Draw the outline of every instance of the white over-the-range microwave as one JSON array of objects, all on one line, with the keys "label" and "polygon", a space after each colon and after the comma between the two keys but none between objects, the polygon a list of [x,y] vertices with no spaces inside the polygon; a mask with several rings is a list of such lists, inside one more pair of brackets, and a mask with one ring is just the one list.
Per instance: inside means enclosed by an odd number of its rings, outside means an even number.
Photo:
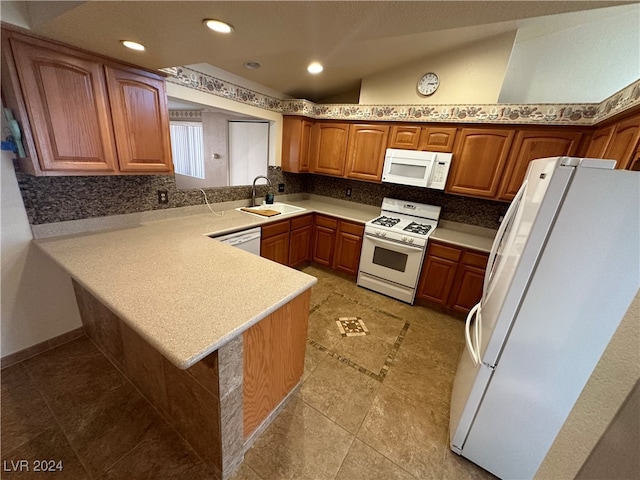
[{"label": "white over-the-range microwave", "polygon": [[386,152],[382,178],[383,182],[444,190],[451,163],[452,154],[448,153],[408,150],[388,148]]}]

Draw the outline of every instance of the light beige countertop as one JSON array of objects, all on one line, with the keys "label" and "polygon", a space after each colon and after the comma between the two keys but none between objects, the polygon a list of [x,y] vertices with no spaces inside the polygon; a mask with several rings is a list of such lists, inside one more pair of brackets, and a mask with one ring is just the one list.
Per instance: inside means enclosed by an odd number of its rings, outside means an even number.
[{"label": "light beige countertop", "polygon": [[[318,282],[314,277],[209,238],[208,234],[220,235],[295,216],[291,215],[262,218],[230,209],[215,214],[210,212],[151,221],[132,221],[130,216],[123,220],[112,217],[66,222],[68,225],[39,226],[39,238],[34,242],[86,289],[179,368],[188,368]],[[305,208],[300,214],[315,212],[363,223],[379,215],[380,208],[317,196],[306,196],[305,198],[277,200]],[[465,230],[465,226],[443,221],[443,228],[438,227],[431,237],[456,244],[482,250],[491,247],[490,230],[473,227]]]}]

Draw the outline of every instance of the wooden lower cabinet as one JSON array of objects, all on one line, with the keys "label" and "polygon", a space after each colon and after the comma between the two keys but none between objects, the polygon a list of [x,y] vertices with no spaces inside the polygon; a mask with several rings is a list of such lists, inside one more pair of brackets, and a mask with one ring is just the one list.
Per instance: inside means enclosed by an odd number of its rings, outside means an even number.
[{"label": "wooden lower cabinet", "polygon": [[313,231],[313,214],[309,214],[291,219],[291,227],[289,239],[289,256],[288,265],[294,267],[303,264],[311,259],[311,250]]},{"label": "wooden lower cabinet", "polygon": [[336,233],[335,255],[333,261],[332,268],[352,276],[356,276],[358,272],[361,251],[364,232],[364,225],[340,220],[338,229]]},{"label": "wooden lower cabinet", "polygon": [[334,218],[322,215],[316,215],[313,236],[313,245],[312,260],[318,264],[331,268],[333,257],[335,246],[335,242],[338,220]]},{"label": "wooden lower cabinet", "polygon": [[452,311],[465,314],[481,299],[485,270],[488,258],[488,254],[441,243],[430,241],[420,277],[416,298],[417,303],[437,304]]},{"label": "wooden lower cabinet", "polygon": [[290,220],[284,220],[266,225],[262,227],[262,231],[260,255],[264,257],[287,266],[289,262],[289,244]]}]

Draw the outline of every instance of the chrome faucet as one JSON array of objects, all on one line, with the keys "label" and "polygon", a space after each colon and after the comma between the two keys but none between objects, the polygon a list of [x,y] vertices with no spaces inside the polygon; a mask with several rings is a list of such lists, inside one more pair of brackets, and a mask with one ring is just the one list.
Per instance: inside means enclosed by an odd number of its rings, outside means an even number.
[{"label": "chrome faucet", "polygon": [[253,180],[252,189],[252,200],[251,207],[256,206],[255,200],[256,194],[256,181],[261,178],[265,179],[270,187],[272,188],[273,186],[272,182],[265,176],[259,175]]}]

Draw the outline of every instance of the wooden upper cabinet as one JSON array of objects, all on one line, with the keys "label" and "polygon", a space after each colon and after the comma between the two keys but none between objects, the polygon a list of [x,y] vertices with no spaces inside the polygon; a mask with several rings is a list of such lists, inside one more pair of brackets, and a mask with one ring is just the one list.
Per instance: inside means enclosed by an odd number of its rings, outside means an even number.
[{"label": "wooden upper cabinet", "polygon": [[111,172],[115,170],[115,147],[112,133],[107,91],[101,64],[86,58],[50,47],[44,42],[33,39],[11,38],[10,42],[14,57],[16,69],[22,91],[26,93],[23,98],[30,125],[30,136],[35,144],[30,147],[32,159],[37,161],[36,169],[44,172],[60,170],[68,171]]},{"label": "wooden upper cabinet", "polygon": [[283,120],[282,171],[295,173],[308,172],[310,169],[310,159],[311,155],[310,146],[313,122],[305,118],[285,116]]},{"label": "wooden upper cabinet", "polygon": [[120,169],[124,172],[171,172],[173,169],[169,131],[168,111],[164,81],[152,76],[117,68],[105,67]]},{"label": "wooden upper cabinet", "polygon": [[587,150],[583,156],[587,158],[603,158],[615,127],[612,126],[596,129],[592,136]]},{"label": "wooden upper cabinet", "polygon": [[515,134],[514,130],[506,129],[474,128],[466,128],[458,132],[455,144],[452,165],[447,184],[446,192],[488,198],[496,198],[500,181],[506,162],[507,157]]},{"label": "wooden upper cabinet", "polygon": [[381,182],[386,147],[388,142],[389,126],[383,125],[371,125],[355,124],[350,126],[348,141],[348,152],[345,176],[348,178],[377,182]]},{"label": "wooden upper cabinet", "polygon": [[318,173],[337,176],[343,176],[344,172],[349,130],[349,123],[322,122],[318,122],[313,126],[312,135],[312,148],[313,154],[312,169],[313,173]]},{"label": "wooden upper cabinet", "polygon": [[511,201],[515,196],[523,181],[530,161],[541,158],[560,156],[574,156],[579,147],[583,134],[577,131],[528,130],[521,130],[516,134],[499,189],[498,199]]},{"label": "wooden upper cabinet", "polygon": [[3,51],[3,67],[9,71],[2,79],[3,93],[9,89],[10,108],[14,109],[24,131],[23,135],[30,158],[20,160],[26,172],[38,175],[72,175],[134,173],[169,173],[173,172],[165,82],[161,75],[126,65],[64,45],[44,40],[2,28],[3,42],[11,46]]},{"label": "wooden upper cabinet", "polygon": [[401,125],[395,125],[391,127],[388,146],[390,148],[413,150],[419,149],[418,148],[420,140],[421,127],[417,126]]},{"label": "wooden upper cabinet", "polygon": [[453,127],[423,127],[421,133],[418,150],[426,151],[443,152],[449,153],[453,151],[457,128]]},{"label": "wooden upper cabinet", "polygon": [[616,124],[611,136],[610,140],[604,153],[603,158],[609,159],[613,159],[617,161],[616,168],[621,169],[625,169],[630,166],[637,148],[640,137],[640,112],[630,117],[622,120]]}]

